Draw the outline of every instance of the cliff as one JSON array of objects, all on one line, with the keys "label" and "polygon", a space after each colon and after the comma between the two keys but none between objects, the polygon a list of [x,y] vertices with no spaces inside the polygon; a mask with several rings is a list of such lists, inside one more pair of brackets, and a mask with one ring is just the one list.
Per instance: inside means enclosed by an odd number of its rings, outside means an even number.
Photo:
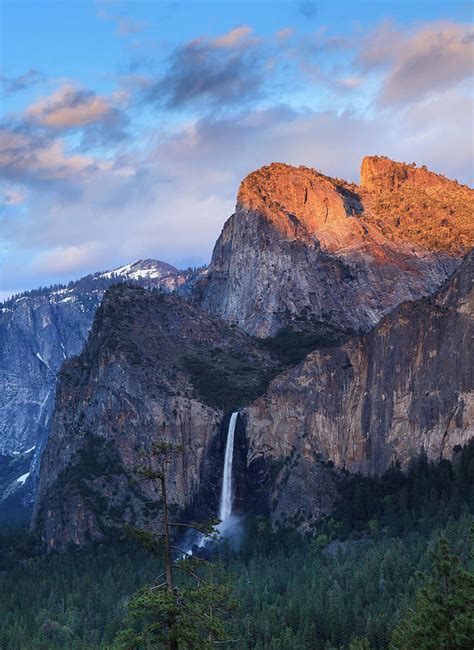
[{"label": "cliff", "polygon": [[[31,501],[35,490],[34,478],[42,449],[47,437],[53,408],[58,371],[64,360],[76,355],[81,351],[91,326],[95,312],[107,288],[120,280],[150,287],[185,290],[191,274],[178,270],[166,263],[148,259],[135,262],[109,272],[92,274],[65,286],[58,286],[36,290],[15,297],[0,306],[0,455],[13,459],[27,450],[31,451],[28,478],[20,484],[11,481],[4,490],[1,486],[10,476],[10,472],[4,472],[0,466],[0,520],[2,516],[2,497],[10,495],[14,486],[22,495],[22,500]],[[26,474],[21,467],[19,477]]]},{"label": "cliff", "polygon": [[[13,300],[0,307],[0,455],[13,461],[28,450],[28,467],[19,467],[17,477],[12,477],[10,472],[5,470],[5,464],[0,465],[0,510],[0,519],[9,515],[7,506],[14,496],[16,505],[32,503],[35,491],[35,478],[42,449],[48,434],[50,421],[53,410],[58,369],[63,361],[81,350],[92,322],[95,310],[100,303],[102,292],[92,293],[71,290],[66,294],[64,289],[36,294],[32,293]],[[26,475],[26,479],[20,482],[14,480]]]},{"label": "cliff", "polygon": [[474,238],[470,218],[474,204],[474,192],[468,188],[421,169],[374,157],[363,160],[361,187],[328,177],[312,169],[275,163],[251,173],[242,183],[238,193],[236,211],[226,223],[215,247],[208,273],[198,286],[195,297],[205,309],[259,337],[271,336],[287,324],[299,328],[302,319],[323,321],[344,329],[366,332],[397,305],[434,292],[459,264],[462,257],[473,244]]},{"label": "cliff", "polygon": [[[464,252],[473,244],[468,216],[473,204],[473,191],[430,172],[380,158],[364,159],[361,188],[307,169],[274,164],[248,175],[239,189],[236,212],[226,223],[214,251],[210,270],[195,283],[191,300],[122,285],[107,291],[82,354],[64,364],[60,377],[51,432],[42,460],[34,523],[49,549],[83,544],[113,532],[125,522],[150,523],[159,510],[158,493],[136,478],[136,467],[153,464],[152,443],[162,439],[184,445],[184,456],[172,469],[168,490],[171,502],[182,518],[214,515],[217,510],[226,432],[230,411],[239,410],[234,461],[237,509],[271,513],[274,522],[294,522],[304,528],[330,511],[345,471],[380,474],[396,460],[405,466],[424,449],[431,460],[450,455],[455,447],[472,437],[472,296],[471,292],[472,252],[462,264]],[[438,237],[429,224],[442,216],[443,229]],[[395,216],[400,196],[406,209]],[[444,192],[447,208],[439,203]]]},{"label": "cliff", "polygon": [[[328,474],[327,462],[335,463],[336,468],[365,473],[383,473],[394,461],[404,467],[424,449],[430,460],[451,456],[455,446],[465,444],[474,434],[474,379],[472,371],[473,304],[472,281],[474,258],[472,252],[456,273],[434,296],[402,304],[367,335],[354,338],[341,347],[312,352],[301,364],[277,377],[271,384],[268,391],[244,412],[248,442],[247,464],[249,469],[263,458],[282,462],[284,466],[274,483],[268,502],[274,502],[274,516],[276,520],[302,515],[305,521],[311,520],[314,500],[329,493],[334,492],[335,479]],[[299,496],[295,493],[295,484],[300,485]]]},{"label": "cliff", "polygon": [[220,434],[225,409],[234,404],[247,403],[263,392],[278,363],[250,337],[179,298],[122,285],[109,290],[97,313],[84,353],[64,364],[61,372],[50,436],[42,459],[35,522],[48,548],[65,548],[69,544],[83,545],[87,539],[99,538],[124,521],[148,522],[159,508],[158,496],[154,488],[138,480],[135,472],[139,467],[152,465],[151,450],[153,442],[164,440],[183,445],[184,455],[172,469],[172,479],[168,489],[170,502],[179,509],[213,515],[217,507],[222,452],[226,440]]},{"label": "cliff", "polygon": [[184,458],[173,467],[169,488],[170,500],[184,517],[213,515],[217,509],[228,416],[223,413],[240,406],[241,417],[235,452],[236,503],[245,510],[271,511],[274,522],[296,522],[305,529],[330,511],[343,476],[339,470],[382,473],[393,461],[405,466],[424,449],[431,460],[451,455],[455,446],[466,443],[473,435],[472,316],[472,278],[473,254],[435,295],[401,305],[367,335],[354,337],[341,346],[314,350],[301,363],[271,379],[281,362],[253,339],[177,297],[160,295],[123,286],[109,291],[97,315],[84,353],[66,363],[61,374],[51,435],[43,457],[35,524],[50,550],[102,537],[125,521],[149,524],[159,509],[157,493],[138,481],[134,469],[153,463],[150,453],[153,441],[164,440],[184,445]]}]

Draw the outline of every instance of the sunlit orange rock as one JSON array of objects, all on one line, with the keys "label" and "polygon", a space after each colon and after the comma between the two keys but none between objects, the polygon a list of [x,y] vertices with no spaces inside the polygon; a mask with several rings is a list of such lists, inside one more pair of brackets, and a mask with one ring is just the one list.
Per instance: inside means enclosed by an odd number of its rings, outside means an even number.
[{"label": "sunlit orange rock", "polygon": [[206,309],[260,337],[272,335],[286,325],[297,326],[303,313],[307,319],[322,320],[338,327],[367,331],[399,303],[433,293],[459,265],[463,256],[473,245],[472,217],[474,204],[474,190],[424,169],[379,157],[366,157],[362,163],[360,187],[342,180],[328,177],[313,169],[273,163],[249,174],[243,181],[238,192],[236,210],[226,223],[215,247],[208,275],[201,284],[199,298]]}]

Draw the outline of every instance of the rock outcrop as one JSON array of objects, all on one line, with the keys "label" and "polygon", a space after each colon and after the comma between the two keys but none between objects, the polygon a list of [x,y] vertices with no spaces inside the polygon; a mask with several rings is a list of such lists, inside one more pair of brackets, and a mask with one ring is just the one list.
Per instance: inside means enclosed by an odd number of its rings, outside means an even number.
[{"label": "rock outcrop", "polygon": [[[238,194],[236,211],[226,223],[215,247],[208,273],[198,287],[197,298],[204,308],[258,337],[272,336],[285,325],[299,326],[297,321],[314,319],[359,332],[366,332],[399,303],[433,293],[459,264],[462,257],[474,243],[474,237],[469,219],[474,205],[474,191],[426,171],[379,158],[365,158],[362,167],[362,186],[358,187],[326,176],[312,169],[275,163],[251,173],[242,183]],[[415,225],[420,213],[428,215]],[[439,220],[441,232],[434,234]]]},{"label": "rock outcrop", "polygon": [[[299,510],[306,521],[312,517],[312,500],[329,492],[321,483],[321,472],[327,479],[327,461],[350,472],[383,473],[393,461],[404,467],[424,449],[430,461],[451,456],[455,446],[465,444],[474,434],[474,386],[472,342],[474,332],[472,278],[474,267],[474,254],[471,253],[456,273],[434,296],[402,304],[367,335],[355,337],[341,347],[313,352],[301,364],[277,377],[271,384],[268,391],[244,412],[248,445],[248,467],[264,458],[285,463],[275,483],[270,498],[275,504],[274,518],[293,517]],[[301,498],[288,498],[288,491],[294,495],[294,484],[300,485]],[[334,480],[329,480],[330,489],[334,492]]]},{"label": "rock outcrop", "polygon": [[[78,354],[83,346],[91,326],[95,312],[107,288],[121,280],[144,286],[184,291],[192,273],[179,271],[167,263],[147,259],[139,261],[109,272],[92,274],[66,286],[59,286],[27,292],[0,305],[0,455],[11,457],[32,449],[29,479],[18,486],[27,501],[31,501],[35,487],[34,479],[39,457],[46,438],[53,409],[56,386],[57,373],[64,360]],[[9,474],[4,475],[0,466],[0,487]],[[0,502],[4,491],[0,488]],[[2,507],[0,503],[0,518],[2,517]]]},{"label": "rock outcrop", "polygon": [[184,446],[184,454],[172,469],[172,479],[168,487],[170,503],[182,509],[186,507],[212,516],[217,508],[222,456],[225,439],[220,436],[225,406],[248,402],[263,392],[278,363],[250,337],[180,298],[123,285],[109,290],[97,313],[91,333],[83,353],[65,363],[61,372],[51,433],[42,459],[35,522],[48,548],[65,548],[69,544],[83,545],[86,540],[99,538],[110,528],[125,521],[145,522],[158,508],[158,494],[133,472],[141,466],[153,466],[152,442],[167,441]]},{"label": "rock outcrop", "polygon": [[367,157],[362,160],[360,186],[367,209],[366,218],[368,222],[378,224],[387,238],[397,237],[412,242],[429,250],[446,253],[458,257],[464,255],[472,248],[474,239],[473,202],[473,193],[470,188],[428,170],[424,167],[418,168],[414,163],[410,165],[395,162],[383,157]]}]

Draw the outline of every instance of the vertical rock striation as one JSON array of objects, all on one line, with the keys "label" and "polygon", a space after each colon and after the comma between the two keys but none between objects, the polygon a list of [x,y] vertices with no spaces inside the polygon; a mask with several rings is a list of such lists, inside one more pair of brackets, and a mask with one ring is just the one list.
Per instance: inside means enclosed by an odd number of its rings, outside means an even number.
[{"label": "vertical rock striation", "polygon": [[[404,467],[424,449],[430,460],[450,457],[455,446],[467,443],[474,434],[474,378],[472,369],[473,307],[472,276],[474,268],[474,256],[471,252],[457,272],[434,296],[401,305],[367,335],[354,338],[339,348],[316,351],[308,355],[304,362],[274,379],[266,394],[244,411],[249,442],[248,466],[261,457],[279,460],[292,459],[293,483],[319,460],[333,462],[338,468],[356,472],[381,474],[396,460]],[[287,497],[285,487],[278,489],[278,479],[275,498],[279,502]],[[299,505],[296,498],[293,503],[293,514]]]}]

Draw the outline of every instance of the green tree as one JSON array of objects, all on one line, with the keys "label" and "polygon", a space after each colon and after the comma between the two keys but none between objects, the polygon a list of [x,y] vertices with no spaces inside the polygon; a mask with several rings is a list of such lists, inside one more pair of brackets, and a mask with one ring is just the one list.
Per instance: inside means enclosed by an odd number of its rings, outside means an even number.
[{"label": "green tree", "polygon": [[432,576],[426,585],[419,589],[416,595],[415,608],[409,611],[393,633],[390,646],[391,650],[408,650],[416,647],[422,650],[472,650],[474,643],[474,576],[461,568],[459,558],[450,553],[446,539],[441,539],[433,556]]},{"label": "green tree", "polygon": [[227,629],[221,614],[227,611],[226,605],[229,588],[228,582],[224,581],[219,583],[209,580],[203,581],[199,586],[189,585],[175,586],[172,593],[165,590],[146,587],[140,590],[134,595],[129,604],[129,611],[126,623],[126,628],[117,635],[113,647],[130,649],[167,648],[173,649],[184,648],[215,648],[215,641],[227,639]]},{"label": "green tree", "polygon": [[[224,616],[227,610],[230,587],[229,580],[216,575],[216,569],[203,559],[197,558],[173,544],[172,527],[185,526],[197,530],[202,534],[215,537],[214,522],[200,526],[170,521],[170,509],[167,493],[167,479],[169,466],[182,451],[181,447],[164,442],[154,445],[153,454],[157,461],[158,469],[145,469],[140,472],[144,480],[158,480],[161,489],[162,507],[162,517],[159,521],[160,531],[128,527],[128,532],[139,541],[149,551],[161,557],[163,562],[163,570],[152,585],[141,589],[134,595],[129,603],[125,629],[118,633],[112,647],[132,649],[167,648],[171,650],[182,648],[212,648],[216,642],[228,639]],[[185,576],[181,581],[175,577],[176,570]]]},{"label": "green tree", "polygon": [[366,637],[355,637],[350,643],[348,650],[371,650],[370,648],[370,644]]}]

